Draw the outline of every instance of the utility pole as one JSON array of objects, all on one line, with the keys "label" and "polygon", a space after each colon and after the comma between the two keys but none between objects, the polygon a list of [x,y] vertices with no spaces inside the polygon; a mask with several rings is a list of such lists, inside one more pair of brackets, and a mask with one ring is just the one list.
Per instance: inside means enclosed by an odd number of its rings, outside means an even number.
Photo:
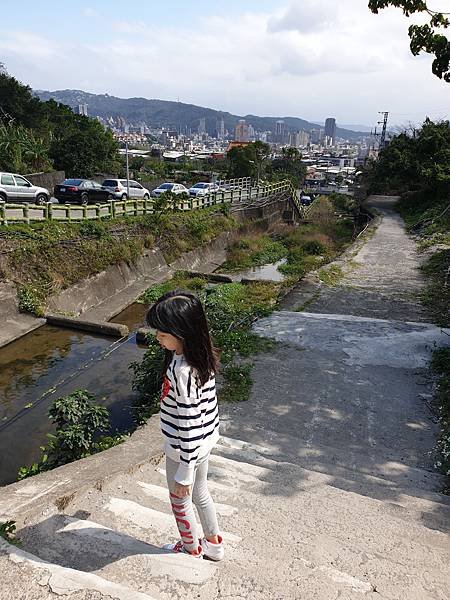
[{"label": "utility pole", "polygon": [[383,149],[385,145],[386,131],[389,112],[385,111],[378,111],[380,112],[378,113],[383,115],[383,121],[378,121],[378,124],[383,124],[380,140],[379,149],[381,150]]}]

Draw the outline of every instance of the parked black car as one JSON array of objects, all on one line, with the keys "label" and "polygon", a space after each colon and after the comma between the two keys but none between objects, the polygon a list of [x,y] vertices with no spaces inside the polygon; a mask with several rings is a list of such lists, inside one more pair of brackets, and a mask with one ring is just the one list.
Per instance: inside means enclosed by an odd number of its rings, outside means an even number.
[{"label": "parked black car", "polygon": [[65,179],[62,183],[55,186],[54,191],[54,195],[59,201],[66,202],[74,202],[82,205],[90,203],[100,203],[114,199],[111,191],[94,181],[85,179]]}]

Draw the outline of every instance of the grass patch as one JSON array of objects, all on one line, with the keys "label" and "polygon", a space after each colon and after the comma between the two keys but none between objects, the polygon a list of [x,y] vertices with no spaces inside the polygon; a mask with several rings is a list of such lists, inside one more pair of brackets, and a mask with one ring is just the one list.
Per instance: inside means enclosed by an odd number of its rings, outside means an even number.
[{"label": "grass patch", "polygon": [[437,199],[429,192],[421,191],[419,192],[408,192],[403,194],[397,205],[397,209],[404,220],[408,230],[418,234],[421,238],[419,248],[423,250],[438,243],[450,245],[450,210],[449,206],[450,202],[448,198]]},{"label": "grass patch", "polygon": [[[285,262],[278,266],[278,270],[286,277],[285,285],[289,286],[294,284],[310,270],[314,270],[338,256],[347,245],[352,241],[355,231],[353,218],[346,213],[338,218],[335,213],[335,209],[330,201],[323,197],[308,214],[309,223],[301,223],[295,228],[279,225],[274,228],[271,234],[246,234],[233,242],[228,249],[227,260],[221,270],[230,271],[244,270],[248,268],[276,262],[284,257]],[[336,280],[336,273],[331,274]],[[344,204],[349,202],[345,199]]]},{"label": "grass patch", "polygon": [[219,391],[218,394],[219,402],[235,402],[246,401],[249,399],[252,387],[251,370],[253,365],[226,365],[222,372],[224,378],[225,384]]},{"label": "grass patch", "polygon": [[438,376],[435,399],[435,404],[437,408],[441,430],[437,445],[439,456],[435,466],[443,473],[449,477],[445,493],[450,494],[450,348],[440,348],[433,353],[431,364],[431,368]]},{"label": "grass patch", "polygon": [[270,235],[265,233],[261,234],[256,233],[244,236],[232,243],[228,249],[226,262],[221,267],[221,271],[227,272],[232,272],[279,261],[287,255],[287,250],[285,246],[282,242],[272,238]]},{"label": "grass patch", "polygon": [[422,267],[422,271],[426,274],[429,282],[426,288],[421,294],[421,301],[427,307],[436,323],[444,327],[450,327],[449,296],[449,289],[450,281],[446,281],[448,269],[450,265],[450,249],[439,251],[432,255],[428,262]]},{"label": "grass patch", "polygon": [[329,286],[337,286],[338,284],[344,276],[344,274],[340,266],[334,265],[330,266],[319,270],[318,275],[320,280],[324,283]]}]

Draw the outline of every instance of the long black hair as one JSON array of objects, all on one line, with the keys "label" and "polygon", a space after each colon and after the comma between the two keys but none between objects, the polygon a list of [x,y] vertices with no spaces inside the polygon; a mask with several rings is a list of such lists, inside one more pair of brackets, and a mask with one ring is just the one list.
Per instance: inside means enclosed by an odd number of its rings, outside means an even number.
[{"label": "long black hair", "polygon": [[[218,352],[213,346],[204,309],[198,297],[192,293],[176,290],[167,293],[160,297],[150,308],[146,316],[146,321],[149,326],[162,332],[171,334],[182,341],[185,360],[196,372],[200,384],[204,385],[212,375],[218,371]],[[173,357],[173,352],[165,350],[165,355],[163,371],[165,373]]]}]

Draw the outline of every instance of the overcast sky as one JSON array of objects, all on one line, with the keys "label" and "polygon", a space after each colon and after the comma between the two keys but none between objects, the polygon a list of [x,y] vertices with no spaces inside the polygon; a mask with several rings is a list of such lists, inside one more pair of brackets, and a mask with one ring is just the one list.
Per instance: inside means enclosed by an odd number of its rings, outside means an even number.
[{"label": "overcast sky", "polygon": [[182,101],[243,115],[249,113],[267,116],[295,116],[318,122],[333,115],[340,124],[363,124],[371,126],[380,118],[376,111],[390,110],[390,124],[419,123],[427,115],[436,119],[450,117],[449,85],[432,75],[430,56],[413,57],[410,53],[407,29],[411,22],[396,8],[385,9],[375,16],[367,7],[367,0],[193,0],[94,0],[90,2],[67,0],[58,3],[48,0],[0,0],[2,31],[0,38],[0,59],[12,75],[35,89],[76,89],[125,97],[138,96]]}]

